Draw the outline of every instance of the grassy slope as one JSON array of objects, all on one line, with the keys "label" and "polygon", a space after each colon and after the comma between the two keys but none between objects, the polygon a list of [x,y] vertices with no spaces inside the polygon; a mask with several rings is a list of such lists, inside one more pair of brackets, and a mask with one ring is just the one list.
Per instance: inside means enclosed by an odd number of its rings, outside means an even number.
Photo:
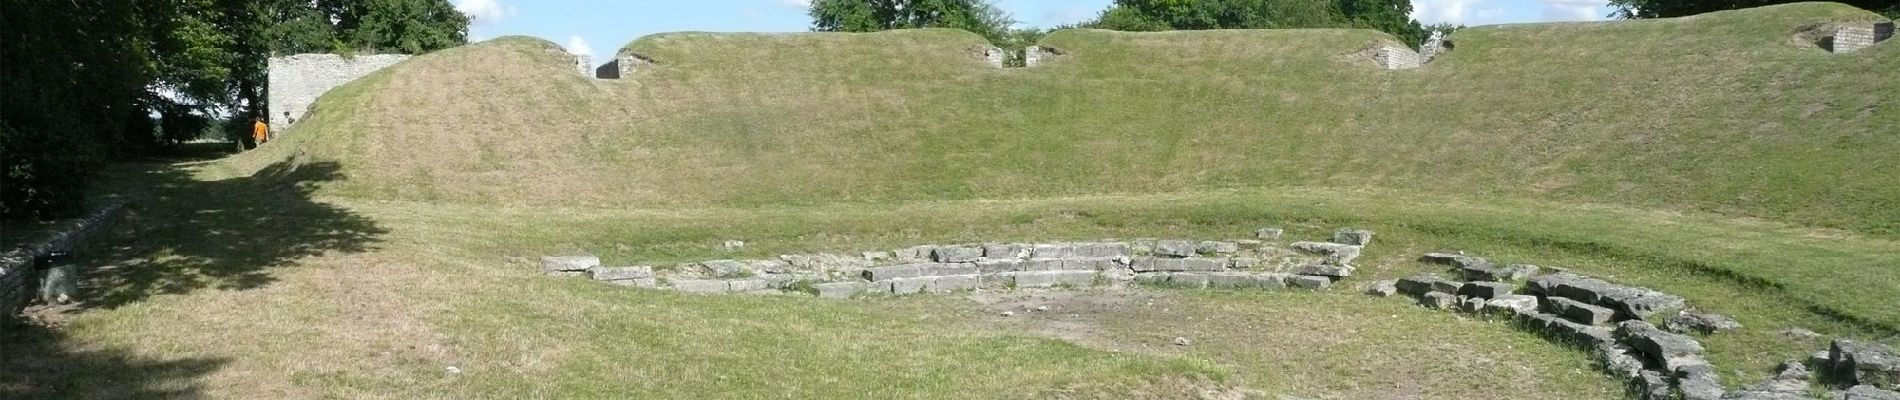
[{"label": "grassy slope", "polygon": [[549,44],[510,38],[424,56],[328,99],[318,117],[346,120],[293,128],[290,136],[311,136],[308,156],[346,161],[352,179],[328,192],[355,196],[492,203],[641,206],[777,204],[963,198],[1010,198],[1097,193],[1160,192],[1209,187],[1368,186],[1707,210],[1885,234],[1900,230],[1900,175],[1884,173],[1897,167],[1899,111],[1882,101],[1900,88],[1899,51],[1888,45],[1849,55],[1831,55],[1791,39],[1798,29],[1817,22],[1873,19],[1875,15],[1835,4],[1797,4],[1671,20],[1584,24],[1540,24],[1473,28],[1454,35],[1457,50],[1421,71],[1382,71],[1354,53],[1385,35],[1359,30],[1210,31],[1157,33],[1057,32],[1043,42],[1068,54],[1040,69],[989,70],[972,53],[981,40],[959,31],[776,35],[672,34],[645,38],[627,46],[661,64],[631,80],[590,82],[569,72]]}]

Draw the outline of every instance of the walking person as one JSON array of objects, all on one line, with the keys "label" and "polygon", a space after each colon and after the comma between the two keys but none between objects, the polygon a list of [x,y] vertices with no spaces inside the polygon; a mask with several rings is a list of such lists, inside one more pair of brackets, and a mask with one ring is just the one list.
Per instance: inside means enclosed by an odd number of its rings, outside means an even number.
[{"label": "walking person", "polygon": [[254,147],[259,147],[268,140],[269,128],[267,124],[258,117],[254,117],[253,131]]}]

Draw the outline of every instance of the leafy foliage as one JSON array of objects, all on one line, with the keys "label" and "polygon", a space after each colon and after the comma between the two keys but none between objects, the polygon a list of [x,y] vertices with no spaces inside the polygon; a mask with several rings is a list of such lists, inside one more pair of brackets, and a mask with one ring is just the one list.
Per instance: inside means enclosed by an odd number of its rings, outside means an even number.
[{"label": "leafy foliage", "polygon": [[445,0],[180,0],[158,1],[110,0],[0,0],[0,64],[4,64],[8,95],[0,98],[0,218],[56,218],[79,213],[91,172],[103,160],[134,155],[197,136],[210,127],[213,114],[219,111],[235,116],[263,114],[267,62],[269,55],[356,48],[420,53],[464,44],[468,20]]},{"label": "leafy foliage", "polygon": [[809,11],[813,19],[813,31],[870,32],[895,29],[926,28],[951,28],[967,30],[982,36],[994,43],[1003,44],[1010,33],[1010,26],[1016,21],[991,3],[974,0],[814,0]]},{"label": "leafy foliage", "polygon": [[[1610,16],[1622,19],[1637,19],[1681,17],[1716,11],[1728,10],[1798,2],[1798,0],[1610,0],[1609,5],[1615,9]],[[1835,0],[1835,1],[1883,14],[1891,18],[1900,18],[1900,0]]]},{"label": "leafy foliage", "polygon": [[1427,31],[1417,22],[1410,19],[1411,5],[1408,0],[1118,0],[1094,21],[1084,23],[1081,27],[1129,31],[1296,28],[1364,28],[1389,32],[1408,44],[1417,44],[1425,38]]}]

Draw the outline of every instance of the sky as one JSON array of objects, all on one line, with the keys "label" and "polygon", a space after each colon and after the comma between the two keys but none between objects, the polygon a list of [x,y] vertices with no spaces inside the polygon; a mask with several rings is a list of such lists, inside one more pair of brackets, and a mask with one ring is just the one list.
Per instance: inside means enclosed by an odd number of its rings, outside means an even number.
[{"label": "sky", "polygon": [[[598,64],[603,62],[621,46],[648,34],[682,31],[751,32],[792,32],[809,30],[811,21],[806,12],[809,0],[452,0],[458,9],[471,16],[470,41],[480,41],[508,35],[536,36],[566,46],[572,53],[593,55]],[[1506,23],[1602,20],[1609,12],[1604,0],[1413,0],[1413,18],[1425,23],[1449,22],[1473,26]],[[996,5],[1016,18],[1019,27],[1050,27],[1089,20],[1108,6],[1111,0],[995,0]]]}]

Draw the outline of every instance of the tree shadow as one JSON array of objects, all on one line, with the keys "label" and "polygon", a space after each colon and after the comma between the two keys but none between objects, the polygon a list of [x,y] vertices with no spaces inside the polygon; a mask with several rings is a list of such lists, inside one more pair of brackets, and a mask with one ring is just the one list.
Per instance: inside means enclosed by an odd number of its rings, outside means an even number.
[{"label": "tree shadow", "polygon": [[202,397],[202,377],[221,369],[232,360],[219,358],[157,359],[125,349],[99,347],[96,340],[76,340],[57,327],[89,311],[114,309],[147,300],[153,296],[212,290],[249,290],[275,283],[277,270],[305,258],[332,252],[369,252],[387,231],[369,219],[337,206],[316,201],[310,196],[315,184],[343,179],[338,163],[275,164],[249,177],[212,181],[195,179],[189,163],[151,162],[113,165],[99,183],[106,192],[123,193],[128,200],[126,214],[76,252],[82,271],[81,289],[76,304],[36,307],[27,314],[38,323],[13,324],[0,330],[0,398],[105,398],[178,399]]},{"label": "tree shadow", "polygon": [[0,398],[15,399],[189,399],[204,398],[197,378],[215,371],[230,361],[223,359],[192,358],[173,360],[160,360],[134,355],[127,351],[114,349],[96,350],[73,349],[62,332],[35,324],[22,324],[0,332],[0,340],[5,342],[0,351],[0,385]]},{"label": "tree shadow", "polygon": [[362,252],[372,250],[379,236],[387,232],[371,220],[334,205],[314,201],[309,194],[317,183],[340,180],[340,165],[328,162],[292,166],[287,162],[272,165],[249,177],[215,181],[196,180],[180,164],[154,165],[125,172],[124,178],[149,192],[134,197],[127,214],[114,229],[109,248],[81,256],[88,267],[83,303],[72,309],[114,308],[160,294],[183,294],[202,289],[241,290],[256,288],[276,281],[271,270],[293,264],[298,259],[333,252]]}]

